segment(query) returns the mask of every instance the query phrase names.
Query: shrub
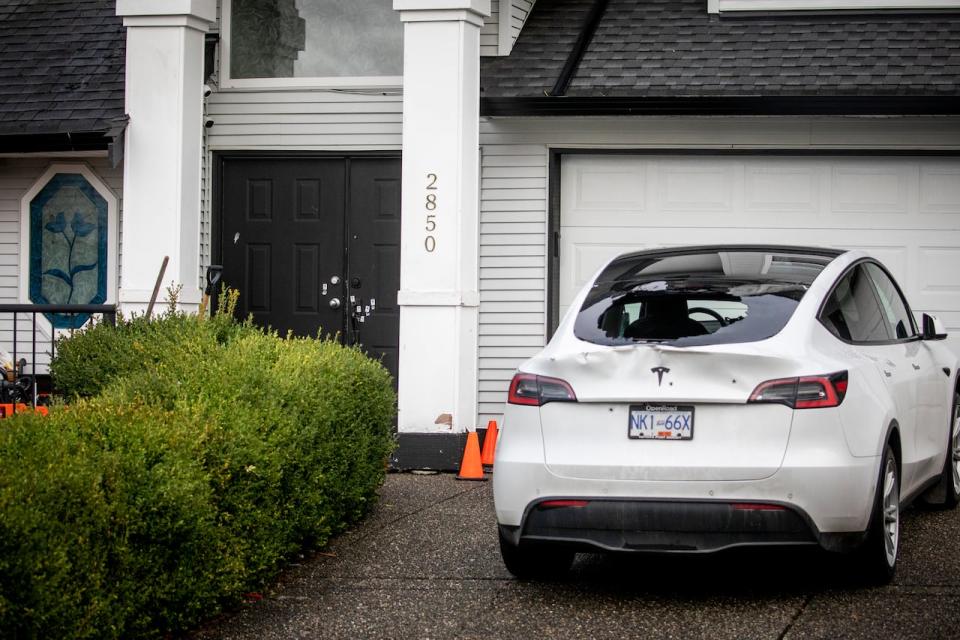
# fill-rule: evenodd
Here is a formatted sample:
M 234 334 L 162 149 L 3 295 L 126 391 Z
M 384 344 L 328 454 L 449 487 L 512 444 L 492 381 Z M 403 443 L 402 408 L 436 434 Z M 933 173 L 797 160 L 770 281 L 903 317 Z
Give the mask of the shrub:
M 63 342 L 53 371 L 71 378 L 68 387 L 74 396 L 88 395 L 94 387 L 78 378 L 83 353 L 103 344 L 112 354 L 101 359 L 111 380 L 96 396 L 54 410 L 48 419 L 24 414 L 0 424 L 0 637 L 152 637 L 184 629 L 267 581 L 290 555 L 305 546 L 319 546 L 367 512 L 382 481 L 391 447 L 395 399 L 386 369 L 357 351 L 328 340 L 282 338 L 222 316 L 207 322 L 171 313 L 149 325 L 134 321 L 83 333 Z M 145 357 L 136 363 L 117 345 L 137 343 Z
M 184 349 L 201 349 L 206 352 L 230 341 L 241 335 L 260 332 L 252 323 L 235 321 L 233 315 L 237 300 L 236 292 L 225 290 L 221 295 L 222 303 L 218 312 L 206 321 L 198 322 L 197 317 L 177 311 L 175 299 L 165 315 L 152 321 L 141 315 L 130 318 L 118 317 L 116 326 L 102 322 L 58 340 L 50 370 L 57 392 L 67 399 L 96 396 L 116 378 L 171 358 L 177 352 Z

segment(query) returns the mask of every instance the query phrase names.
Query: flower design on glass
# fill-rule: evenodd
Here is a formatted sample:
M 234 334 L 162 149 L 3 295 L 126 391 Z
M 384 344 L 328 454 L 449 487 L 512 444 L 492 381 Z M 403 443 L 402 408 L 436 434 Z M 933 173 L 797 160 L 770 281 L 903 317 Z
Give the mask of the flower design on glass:
M 45 230 L 53 234 L 59 234 L 66 246 L 66 254 L 59 254 L 61 258 L 59 267 L 50 267 L 43 271 L 43 275 L 60 279 L 69 287 L 69 294 L 65 304 L 71 304 L 76 284 L 75 279 L 77 274 L 95 269 L 98 263 L 96 259 L 92 263 L 80 264 L 74 264 L 75 254 L 78 239 L 86 237 L 96 229 L 96 225 L 86 220 L 83 214 L 79 211 L 74 212 L 69 227 L 71 233 L 67 233 L 67 225 L 65 212 L 60 211 L 48 222 L 44 226 Z M 67 264 L 62 264 L 64 256 Z

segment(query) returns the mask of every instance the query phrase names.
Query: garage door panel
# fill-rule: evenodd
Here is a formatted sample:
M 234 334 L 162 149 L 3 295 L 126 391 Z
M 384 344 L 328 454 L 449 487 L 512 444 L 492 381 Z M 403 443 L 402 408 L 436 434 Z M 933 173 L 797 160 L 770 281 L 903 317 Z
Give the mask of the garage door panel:
M 781 159 L 776 159 L 766 164 L 750 163 L 744 167 L 744 213 L 760 215 L 769 218 L 773 214 L 789 213 L 815 215 L 820 211 L 822 171 L 812 163 L 796 163 L 786 162 Z
M 925 214 L 946 214 L 954 218 L 953 225 L 960 224 L 956 218 L 960 218 L 960 163 L 955 162 L 930 162 L 923 165 L 920 172 L 920 213 Z
M 650 172 L 655 183 L 653 209 L 658 214 L 713 213 L 730 214 L 737 208 L 735 185 L 743 181 L 740 178 L 743 168 L 739 163 L 723 163 L 694 157 L 689 159 L 678 159 L 668 162 L 654 162 Z
M 918 274 L 914 304 L 933 309 L 943 309 L 947 308 L 960 310 L 960 247 L 933 246 L 920 246 L 918 250 Z
M 868 215 L 887 214 L 896 214 L 909 215 L 910 209 L 912 179 L 917 168 L 913 163 L 887 162 L 845 162 L 833 164 L 831 178 L 830 211 L 836 214 L 864 214 Z
M 609 162 L 601 162 L 599 167 L 583 167 L 577 169 L 575 188 L 575 207 L 580 210 L 625 211 L 629 213 L 643 211 L 646 207 L 646 162 L 631 162 L 628 167 L 613 165 Z

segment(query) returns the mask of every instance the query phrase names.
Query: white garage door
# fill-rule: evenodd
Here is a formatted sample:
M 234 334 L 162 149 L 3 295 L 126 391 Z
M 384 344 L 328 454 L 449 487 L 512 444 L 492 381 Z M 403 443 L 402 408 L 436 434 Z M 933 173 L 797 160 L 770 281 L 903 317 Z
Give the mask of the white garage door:
M 823 246 L 865 250 L 882 261 L 896 276 L 916 311 L 938 314 L 957 339 L 960 335 L 960 159 L 949 157 L 861 157 L 839 156 L 565 155 L 561 175 L 561 245 L 559 302 L 561 318 L 578 290 L 607 259 L 619 253 L 645 248 L 694 244 L 765 243 Z

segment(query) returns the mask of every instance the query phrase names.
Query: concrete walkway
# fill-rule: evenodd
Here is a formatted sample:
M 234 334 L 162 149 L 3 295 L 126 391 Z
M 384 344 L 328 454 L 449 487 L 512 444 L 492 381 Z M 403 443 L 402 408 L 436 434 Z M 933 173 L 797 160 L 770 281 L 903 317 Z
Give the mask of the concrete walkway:
M 284 573 L 261 599 L 210 622 L 193 635 L 195 639 L 384 638 L 617 638 L 960 638 L 960 512 L 905 512 L 901 564 L 894 585 L 878 589 L 858 588 L 835 562 L 819 553 L 749 552 L 705 557 L 579 556 L 568 579 L 551 584 L 514 580 L 500 562 L 489 483 L 461 483 L 449 475 L 394 474 L 387 478 L 377 509 L 360 527 L 335 539 L 328 550 L 305 559 Z

